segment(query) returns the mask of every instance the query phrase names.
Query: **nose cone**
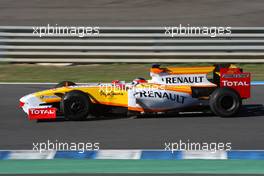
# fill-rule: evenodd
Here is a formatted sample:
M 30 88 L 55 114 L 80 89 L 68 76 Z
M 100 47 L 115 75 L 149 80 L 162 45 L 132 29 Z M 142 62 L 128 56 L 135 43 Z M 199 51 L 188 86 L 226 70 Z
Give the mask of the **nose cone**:
M 30 103 L 30 99 L 32 95 L 30 94 L 25 96 L 24 95 L 21 99 L 20 97 L 19 104 L 19 105 L 24 111 L 24 112 L 28 114 L 29 105 Z
M 42 102 L 35 96 L 32 94 L 30 94 L 25 96 L 21 98 L 20 98 L 19 103 L 20 107 L 23 107 L 21 108 L 25 111 L 24 112 L 28 114 L 28 110 L 31 108 L 38 108 Z

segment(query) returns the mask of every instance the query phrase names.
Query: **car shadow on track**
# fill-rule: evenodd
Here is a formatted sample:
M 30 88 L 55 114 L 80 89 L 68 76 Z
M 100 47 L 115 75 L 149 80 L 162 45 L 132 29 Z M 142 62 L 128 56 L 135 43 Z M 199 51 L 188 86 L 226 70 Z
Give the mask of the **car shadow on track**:
M 109 120 L 119 119 L 123 119 L 128 118 L 123 114 L 114 114 L 116 115 L 110 114 L 112 115 L 106 114 L 106 116 L 101 116 L 95 117 L 97 116 L 90 116 L 90 115 L 86 118 L 88 119 L 76 120 L 68 120 L 63 118 L 65 117 L 60 117 L 56 119 L 40 120 L 36 121 L 39 123 L 50 122 L 71 122 L 75 121 L 76 122 L 91 121 Z
M 237 118 L 242 117 L 252 117 L 263 116 L 264 118 L 264 108 L 263 104 L 249 104 L 247 105 L 243 105 L 240 111 L 237 115 L 238 116 L 234 116 Z
M 156 115 L 145 115 L 138 118 L 204 118 L 217 117 L 216 115 L 211 112 L 209 106 L 205 112 L 185 112 L 176 114 L 176 113 Z M 254 117 L 260 117 L 260 116 L 264 117 L 264 105 L 260 104 L 249 104 L 247 105 L 243 105 L 240 110 L 240 112 L 236 115 L 232 117 L 225 117 L 228 118 L 235 118 Z

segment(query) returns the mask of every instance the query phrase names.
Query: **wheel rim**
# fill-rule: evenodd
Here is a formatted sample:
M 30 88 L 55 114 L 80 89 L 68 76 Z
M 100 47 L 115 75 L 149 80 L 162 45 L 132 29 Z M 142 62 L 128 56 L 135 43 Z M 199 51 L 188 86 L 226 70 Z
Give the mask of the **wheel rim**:
M 235 105 L 235 101 L 233 97 L 231 96 L 225 96 L 221 98 L 220 103 L 222 108 L 227 111 L 232 111 L 234 109 Z
M 85 108 L 84 104 L 81 100 L 77 99 L 70 99 L 72 100 L 68 100 L 67 103 L 68 110 L 69 110 L 71 114 L 74 114 L 83 112 Z

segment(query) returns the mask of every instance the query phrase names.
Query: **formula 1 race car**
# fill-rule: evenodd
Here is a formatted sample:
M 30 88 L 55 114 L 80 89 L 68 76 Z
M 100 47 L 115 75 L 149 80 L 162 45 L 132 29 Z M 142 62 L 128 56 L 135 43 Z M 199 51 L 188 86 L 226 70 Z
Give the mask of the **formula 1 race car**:
M 138 78 L 129 83 L 117 80 L 115 80 L 110 83 L 98 83 L 78 85 L 69 81 L 64 81 L 55 86 L 55 88 L 34 93 L 25 96 L 20 99 L 20 106 L 28 115 L 29 119 L 55 119 L 60 116 L 70 120 L 77 120 L 86 119 L 88 115 L 95 115 L 102 114 L 106 112 L 111 112 L 116 108 L 120 108 L 124 109 L 128 112 L 142 113 L 173 112 L 181 112 L 198 106 L 209 107 L 214 114 L 218 116 L 227 117 L 234 116 L 239 110 L 242 104 L 242 100 L 250 97 L 250 73 L 243 72 L 242 69 L 230 64 L 209 66 L 189 67 L 164 67 L 156 64 L 151 67 L 150 73 L 151 79 L 147 80 L 142 78 Z

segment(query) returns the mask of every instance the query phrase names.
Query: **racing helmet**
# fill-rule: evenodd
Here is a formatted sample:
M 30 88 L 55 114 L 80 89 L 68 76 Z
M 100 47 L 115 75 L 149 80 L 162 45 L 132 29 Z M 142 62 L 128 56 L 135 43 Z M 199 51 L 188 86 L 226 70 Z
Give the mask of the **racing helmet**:
M 147 83 L 147 80 L 143 78 L 140 77 L 135 79 L 132 81 L 133 86 L 134 85 L 135 85 L 143 83 Z

